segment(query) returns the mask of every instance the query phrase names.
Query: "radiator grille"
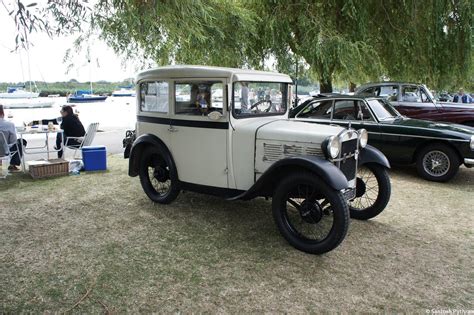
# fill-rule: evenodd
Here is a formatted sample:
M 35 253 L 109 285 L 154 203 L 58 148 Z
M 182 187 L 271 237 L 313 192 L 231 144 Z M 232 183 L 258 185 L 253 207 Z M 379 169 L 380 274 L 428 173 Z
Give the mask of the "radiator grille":
M 344 161 L 344 160 L 340 162 L 340 169 L 345 176 L 348 181 L 349 179 L 349 181 L 355 178 L 356 176 L 356 170 L 357 164 L 355 158 L 356 157 L 352 157 L 348 159 Z
M 354 156 L 346 159 L 341 160 L 338 164 L 340 169 L 349 181 L 354 179 L 356 176 L 357 168 L 357 164 L 356 160 Z M 341 157 L 352 154 L 357 150 L 358 140 L 356 139 L 352 139 L 342 143 L 341 153 Z

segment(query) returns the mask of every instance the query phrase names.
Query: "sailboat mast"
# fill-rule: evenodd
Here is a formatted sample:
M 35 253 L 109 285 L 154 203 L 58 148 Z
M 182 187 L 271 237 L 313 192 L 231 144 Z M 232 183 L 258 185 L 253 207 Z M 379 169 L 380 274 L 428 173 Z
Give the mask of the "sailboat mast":
M 26 49 L 27 51 L 28 73 L 29 85 L 29 91 L 32 92 L 32 89 L 31 74 L 30 57 L 29 52 L 29 46 L 28 44 Z
M 91 61 L 89 57 L 89 67 L 90 83 L 90 94 L 93 94 L 92 85 L 92 74 L 91 65 Z

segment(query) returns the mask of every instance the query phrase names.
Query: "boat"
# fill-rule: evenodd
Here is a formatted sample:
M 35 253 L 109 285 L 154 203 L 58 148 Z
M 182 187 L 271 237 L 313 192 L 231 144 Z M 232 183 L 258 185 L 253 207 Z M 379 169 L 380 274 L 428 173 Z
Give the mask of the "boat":
M 115 97 L 132 97 L 136 96 L 136 93 L 132 86 L 120 86 L 119 89 L 112 92 L 112 96 Z
M 43 108 L 49 108 L 53 106 L 57 100 L 39 97 L 37 98 L 18 98 L 2 99 L 2 102 L 1 102 L 4 106 L 4 108 L 11 109 L 20 109 Z
M 12 87 L 7 87 L 7 91 L 5 92 L 0 93 L 0 98 L 3 99 L 25 99 L 38 98 L 40 93 L 38 92 L 27 91 L 25 90 L 25 86 L 10 86 Z
M 98 95 L 94 94 L 89 90 L 78 90 L 73 94 L 68 96 L 67 101 L 69 103 L 80 103 L 97 102 L 101 102 L 107 100 L 107 96 Z

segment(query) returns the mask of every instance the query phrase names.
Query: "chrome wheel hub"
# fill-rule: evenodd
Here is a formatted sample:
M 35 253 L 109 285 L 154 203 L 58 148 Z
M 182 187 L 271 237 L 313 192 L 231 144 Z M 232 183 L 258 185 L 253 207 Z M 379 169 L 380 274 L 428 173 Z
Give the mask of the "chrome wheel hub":
M 432 176 L 437 177 L 443 176 L 447 174 L 450 168 L 450 160 L 448 156 L 444 152 L 440 151 L 429 151 L 423 158 L 423 167 L 425 172 Z

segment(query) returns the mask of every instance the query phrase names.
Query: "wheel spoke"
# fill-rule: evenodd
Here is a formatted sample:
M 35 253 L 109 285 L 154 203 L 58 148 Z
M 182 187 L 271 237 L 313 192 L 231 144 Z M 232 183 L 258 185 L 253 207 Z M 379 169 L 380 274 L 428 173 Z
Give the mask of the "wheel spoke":
M 363 195 L 356 198 L 350 202 L 351 208 L 355 210 L 363 210 L 368 208 L 374 205 L 377 200 L 379 193 L 379 187 L 377 179 L 375 175 L 372 170 L 367 167 L 362 166 L 359 170 L 358 178 L 364 183 L 365 187 L 365 191 Z

